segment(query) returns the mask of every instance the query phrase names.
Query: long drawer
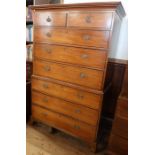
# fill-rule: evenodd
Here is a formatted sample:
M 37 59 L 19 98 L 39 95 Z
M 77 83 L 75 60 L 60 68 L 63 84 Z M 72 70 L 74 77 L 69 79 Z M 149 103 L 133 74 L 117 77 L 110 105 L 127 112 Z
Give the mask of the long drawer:
M 35 90 L 51 95 L 62 99 L 77 103 L 94 109 L 99 109 L 100 105 L 100 104 L 102 97 L 101 95 L 96 95 L 98 94 L 91 93 L 77 89 L 73 88 L 58 84 L 51 82 L 49 82 L 45 80 L 41 80 L 34 78 L 32 78 L 32 89 Z
M 65 26 L 66 24 L 66 16 L 67 16 L 65 12 L 60 12 L 62 11 L 56 12 L 51 11 L 45 10 L 47 11 L 43 10 L 39 10 L 41 11 L 36 11 L 34 15 L 34 25 L 37 26 Z
M 84 46 L 90 46 L 103 48 L 107 49 L 108 47 L 108 42 L 110 35 L 110 31 L 100 31 L 84 30 L 72 29 L 58 28 L 44 27 L 40 28 L 36 27 L 34 29 L 34 38 L 35 38 L 34 42 L 43 43 L 53 43 L 66 44 Z
M 102 69 L 104 69 L 106 64 L 107 58 L 107 51 L 99 50 L 88 49 L 71 47 L 66 46 L 62 46 L 43 44 L 34 44 L 34 55 L 35 57 L 47 60 L 50 60 L 63 62 L 86 66 L 91 67 Z
M 92 141 L 96 140 L 95 139 L 96 129 L 96 127 L 91 126 L 81 122 L 68 117 L 66 117 L 60 114 L 53 112 L 50 111 L 43 108 L 37 107 L 39 106 L 32 105 L 32 118 L 33 118 L 45 123 L 45 124 L 53 126 L 70 133 L 73 135 L 78 136 L 85 140 Z
M 50 96 L 45 95 L 34 91 L 32 93 L 32 103 L 34 103 L 41 106 L 55 111 L 72 117 L 76 119 L 80 120 L 91 125 L 95 126 L 97 125 L 98 117 L 98 113 L 100 113 L 96 110 L 91 109 L 84 106 L 73 103 L 66 101 L 65 101 L 61 99 Z
M 33 74 L 35 75 L 47 77 L 52 78 L 59 80 L 76 84 L 93 88 L 100 90 L 102 89 L 102 80 L 104 72 L 96 70 L 84 68 L 72 66 L 73 65 L 67 65 L 55 63 L 53 62 L 54 63 L 44 61 L 34 60 L 33 67 Z
M 73 27 L 88 28 L 86 29 L 90 28 L 101 29 L 110 30 L 112 26 L 112 12 L 108 12 L 104 11 L 105 12 L 97 11 L 92 11 L 94 12 L 86 11 L 81 12 L 75 11 L 70 11 L 68 15 L 67 26 L 69 27 Z

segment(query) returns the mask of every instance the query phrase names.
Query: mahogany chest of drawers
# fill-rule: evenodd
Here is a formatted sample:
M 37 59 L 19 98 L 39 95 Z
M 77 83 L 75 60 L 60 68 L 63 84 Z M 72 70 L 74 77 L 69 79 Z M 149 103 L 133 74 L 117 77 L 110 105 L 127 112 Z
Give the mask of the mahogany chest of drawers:
M 97 135 L 100 118 L 100 114 L 102 107 L 102 101 L 105 87 L 104 84 L 108 55 L 108 51 L 111 50 L 114 34 L 115 23 L 120 23 L 122 16 L 124 16 L 124 11 L 120 2 L 114 3 L 103 3 L 71 4 L 51 5 L 35 6 L 31 6 L 33 11 L 34 33 L 34 44 L 33 65 L 32 88 L 32 119 L 42 122 L 48 125 L 59 129 L 81 139 L 90 144 L 93 151 L 96 151 Z

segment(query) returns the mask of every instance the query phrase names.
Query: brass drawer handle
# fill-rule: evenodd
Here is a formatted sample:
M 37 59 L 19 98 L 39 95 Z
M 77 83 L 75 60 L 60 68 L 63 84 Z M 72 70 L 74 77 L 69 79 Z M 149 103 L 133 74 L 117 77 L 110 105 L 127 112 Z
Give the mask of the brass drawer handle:
M 43 86 L 44 88 L 48 88 L 48 84 L 44 83 Z
M 51 22 L 52 20 L 48 15 L 48 18 L 46 20 L 47 22 Z
M 84 97 L 84 95 L 80 93 L 78 93 L 77 96 L 79 99 L 83 99 Z
M 85 35 L 84 34 L 83 39 L 87 41 L 91 39 L 90 35 Z
M 89 57 L 88 56 L 87 54 L 83 54 L 82 53 L 81 58 L 85 59 Z
M 74 125 L 74 128 L 78 130 L 80 129 L 80 126 L 76 125 Z
M 46 35 L 47 37 L 51 37 L 53 35 L 49 32 L 47 32 Z
M 47 98 L 43 98 L 43 102 L 46 102 L 47 104 L 48 100 Z
M 47 71 L 51 71 L 51 70 L 50 66 L 44 66 L 44 70 Z
M 46 52 L 50 54 L 52 53 L 52 50 L 50 49 L 45 49 Z
M 86 75 L 84 73 L 80 73 L 80 78 L 86 78 Z
M 75 112 L 76 113 L 81 113 L 80 109 L 76 109 Z
M 91 23 L 91 16 L 87 16 L 85 19 L 86 23 Z

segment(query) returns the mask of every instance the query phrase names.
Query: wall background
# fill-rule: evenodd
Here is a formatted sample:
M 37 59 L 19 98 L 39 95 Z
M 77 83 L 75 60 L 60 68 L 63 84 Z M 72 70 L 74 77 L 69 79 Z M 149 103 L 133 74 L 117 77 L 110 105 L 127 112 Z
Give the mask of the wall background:
M 116 52 L 114 53 L 110 53 L 109 57 L 112 58 L 127 60 L 128 60 L 128 17 L 126 17 L 128 16 L 124 17 L 122 21 L 121 26 L 120 32 L 118 40 L 118 45 L 116 49 Z M 64 0 L 64 3 L 78 3 L 93 2 L 98 2 L 113 1 L 119 1 L 117 0 L 73 0 L 75 1 L 71 0 Z M 127 0 L 121 0 L 121 1 L 127 15 L 128 10 L 127 12 Z

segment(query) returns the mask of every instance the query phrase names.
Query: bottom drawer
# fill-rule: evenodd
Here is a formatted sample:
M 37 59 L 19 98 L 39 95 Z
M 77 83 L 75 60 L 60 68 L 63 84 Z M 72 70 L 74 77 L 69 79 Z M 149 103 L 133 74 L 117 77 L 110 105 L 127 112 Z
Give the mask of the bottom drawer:
M 99 112 L 96 110 L 77 104 L 65 101 L 61 99 L 50 96 L 45 95 L 38 92 L 32 91 L 32 103 L 34 103 L 36 105 L 43 107 L 43 108 L 51 110 L 68 116 L 81 121 L 85 123 L 89 124 L 93 126 L 95 126 L 97 125 Z
M 96 129 L 96 127 L 91 126 L 73 119 L 51 111 L 45 109 L 38 106 L 33 105 L 32 108 L 32 117 L 37 120 L 42 122 L 48 125 L 50 125 L 54 127 L 59 128 L 59 129 L 69 133 L 74 136 L 79 137 L 82 139 L 84 139 L 86 141 L 95 141 Z

